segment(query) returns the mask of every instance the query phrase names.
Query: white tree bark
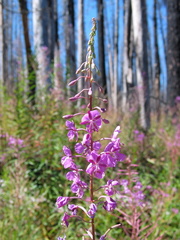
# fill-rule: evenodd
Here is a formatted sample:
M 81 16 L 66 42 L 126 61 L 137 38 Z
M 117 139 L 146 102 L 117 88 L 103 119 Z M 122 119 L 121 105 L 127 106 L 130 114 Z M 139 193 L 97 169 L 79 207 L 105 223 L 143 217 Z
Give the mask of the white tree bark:
M 60 62 L 60 47 L 58 33 L 58 15 L 57 8 L 58 8 L 57 4 L 57 0 L 53 0 L 54 4 L 54 14 L 53 19 L 54 21 L 52 23 L 54 27 L 54 42 L 55 40 L 54 48 L 51 50 L 54 51 L 54 88 L 56 91 L 60 91 L 62 87 L 61 83 L 62 79 L 62 70 Z
M 126 112 L 127 110 L 127 98 L 128 92 L 127 83 L 131 81 L 132 81 L 132 70 L 133 69 L 129 68 L 129 61 L 131 61 L 129 54 L 130 50 L 130 41 L 132 40 L 130 36 L 131 32 L 131 26 L 130 9 L 130 0 L 125 0 L 124 9 L 124 38 L 123 43 L 124 41 L 123 52 L 123 85 L 122 104 L 122 108 L 123 112 Z
M 146 20 L 144 19 L 143 12 L 146 9 L 142 9 L 143 1 L 145 0 L 131 0 L 132 12 L 133 31 L 134 33 L 134 42 L 136 53 L 136 71 L 138 90 L 140 109 L 140 123 L 142 128 L 147 129 L 149 126 L 150 122 L 150 115 L 148 120 L 149 110 L 150 110 L 148 105 L 149 97 L 148 93 L 149 89 L 148 81 L 147 62 L 147 51 L 145 42 L 145 32 L 143 28 L 143 24 L 144 25 Z
M 46 89 L 50 84 L 50 76 L 49 67 L 50 65 L 48 40 L 48 4 L 47 0 L 33 0 L 33 18 L 34 42 L 36 57 L 38 65 L 37 75 L 36 90 L 37 96 L 41 95 L 41 99 L 43 100 L 42 94 L 41 93 L 43 89 Z
M 72 0 L 64 0 L 65 21 L 64 27 L 65 31 L 65 36 L 66 54 L 66 75 L 67 83 L 69 83 L 71 79 L 73 79 L 75 76 L 76 68 L 75 49 L 75 29 L 74 10 L 74 1 Z M 67 94 L 69 98 L 71 94 L 70 91 L 71 91 L 69 87 L 68 89 Z

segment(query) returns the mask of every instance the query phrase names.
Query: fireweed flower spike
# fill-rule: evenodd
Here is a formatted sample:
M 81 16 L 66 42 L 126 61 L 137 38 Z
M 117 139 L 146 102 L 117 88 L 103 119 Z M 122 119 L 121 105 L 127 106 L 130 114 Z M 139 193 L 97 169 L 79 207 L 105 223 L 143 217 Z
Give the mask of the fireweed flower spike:
M 93 76 L 93 72 L 98 72 L 97 68 L 94 62 L 95 55 L 94 50 L 94 38 L 96 31 L 96 22 L 93 18 L 93 24 L 90 35 L 90 39 L 88 45 L 86 60 L 76 72 L 86 74 L 82 77 L 86 82 L 86 89 L 82 90 L 73 97 L 70 98 L 70 101 L 75 101 L 81 98 L 85 98 L 88 100 L 87 105 L 87 112 L 83 113 L 82 112 L 68 115 L 66 115 L 62 118 L 66 119 L 67 135 L 69 141 L 75 140 L 74 151 L 66 146 L 63 147 L 63 151 L 64 155 L 61 159 L 61 163 L 65 169 L 69 170 L 66 175 L 66 179 L 72 182 L 71 185 L 71 196 L 67 197 L 58 196 L 56 203 L 57 208 L 65 207 L 67 205 L 66 210 L 62 218 L 62 222 L 67 228 L 71 222 L 71 218 L 76 218 L 90 224 L 91 228 L 87 230 L 84 228 L 92 240 L 96 240 L 95 219 L 97 216 L 98 208 L 101 208 L 108 212 L 115 210 L 117 206 L 115 197 L 110 197 L 117 192 L 116 188 L 120 187 L 120 181 L 111 179 L 107 181 L 107 184 L 103 186 L 94 186 L 94 179 L 103 179 L 105 176 L 107 168 L 115 167 L 117 163 L 125 159 L 125 155 L 120 153 L 122 145 L 118 136 L 120 132 L 120 126 L 116 127 L 111 137 L 107 137 L 99 140 L 95 140 L 94 135 L 99 132 L 103 124 L 107 124 L 110 122 L 101 116 L 106 110 L 103 108 L 97 106 L 93 106 L 94 93 L 93 90 L 94 89 L 93 85 L 95 82 Z M 79 115 L 83 115 L 80 122 L 81 128 L 77 128 L 74 122 L 69 120 Z M 69 86 L 75 85 L 80 78 L 78 78 L 70 82 Z M 106 144 L 104 149 L 102 149 L 101 141 L 108 141 Z M 80 201 L 83 205 L 75 205 L 74 203 L 75 199 Z M 78 164 L 83 162 L 82 166 L 77 165 L 76 159 L 79 159 Z M 101 240 L 106 239 L 106 234 L 101 236 Z M 99 93 L 102 93 L 102 88 L 98 86 Z M 136 187 L 140 192 L 140 183 Z M 142 198 L 141 193 L 135 198 Z M 101 190 L 100 197 L 97 195 Z M 78 155 L 74 155 L 75 151 Z M 70 202 L 73 198 L 73 203 Z M 107 194 L 102 196 L 103 193 Z M 85 178 L 82 180 L 82 176 Z

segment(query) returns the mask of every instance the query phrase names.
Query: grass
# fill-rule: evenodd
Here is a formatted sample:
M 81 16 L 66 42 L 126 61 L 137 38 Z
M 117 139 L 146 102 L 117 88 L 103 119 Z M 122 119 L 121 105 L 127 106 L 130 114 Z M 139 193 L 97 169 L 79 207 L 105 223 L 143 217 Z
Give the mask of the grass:
M 36 240 L 46 240 L 56 239 L 57 235 L 62 235 L 66 230 L 60 224 L 62 214 L 61 210 L 57 210 L 55 206 L 55 200 L 60 195 L 68 196 L 70 183 L 65 178 L 65 172 L 60 163 L 60 159 L 62 155 L 62 146 L 67 144 L 65 125 L 62 115 L 68 114 L 70 111 L 65 101 L 60 103 L 51 94 L 46 100 L 44 105 L 33 107 L 29 106 L 19 94 L 18 97 L 14 97 L 5 96 L 5 101 L 0 107 L 0 135 L 6 134 L 6 138 L 1 136 L 0 141 L 0 152 L 1 156 L 0 167 L 0 240 L 23 240 L 27 239 Z M 139 177 L 143 184 L 146 195 L 147 206 L 143 210 L 140 217 L 142 228 L 147 225 L 150 226 L 142 232 L 143 239 L 148 239 L 153 240 L 158 239 L 172 239 L 177 240 L 180 236 L 180 215 L 176 213 L 180 208 L 179 200 L 180 176 L 179 164 L 180 160 L 180 146 L 178 146 L 176 137 L 178 124 L 174 124 L 163 115 L 160 124 L 153 120 L 151 128 L 142 142 L 135 141 L 133 130 L 143 131 L 138 126 L 138 121 L 137 114 L 121 117 L 121 113 L 113 119 L 111 113 L 106 113 L 108 119 L 110 119 L 112 124 L 104 127 L 103 132 L 104 136 L 109 136 L 118 123 L 121 127 L 121 141 L 124 143 L 123 152 L 132 159 L 133 163 L 137 163 L 138 167 Z M 117 212 L 105 217 L 100 209 L 96 222 L 97 234 L 101 234 L 105 232 L 110 225 L 115 224 L 120 221 L 127 229 L 131 230 L 131 226 L 123 220 L 121 215 Z M 66 239 L 79 239 L 85 225 L 79 222 L 75 221 L 70 225 Z M 125 234 L 123 229 L 115 229 L 108 235 L 110 239 L 132 239 Z M 8 145 L 8 136 L 12 136 L 24 140 L 24 148 L 13 147 Z M 117 176 L 117 168 L 112 171 L 108 172 L 108 177 Z M 119 208 L 131 215 L 133 212 L 122 206 L 119 202 Z M 75 238 L 75 231 L 77 234 L 77 238 Z M 152 233 L 147 237 L 152 230 Z

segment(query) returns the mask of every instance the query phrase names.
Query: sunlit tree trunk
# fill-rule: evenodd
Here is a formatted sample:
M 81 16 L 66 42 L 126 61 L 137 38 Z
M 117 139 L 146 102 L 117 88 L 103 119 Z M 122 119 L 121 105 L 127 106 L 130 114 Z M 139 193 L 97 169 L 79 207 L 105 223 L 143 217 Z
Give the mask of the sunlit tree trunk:
M 42 1 L 40 0 L 33 0 L 33 25 L 34 33 L 33 38 L 34 36 L 34 42 L 36 57 L 38 65 L 37 76 L 37 84 L 36 82 L 37 90 L 37 96 L 41 98 L 43 101 L 44 97 L 42 93 L 42 90 L 46 89 L 50 84 L 49 73 L 49 69 L 50 61 L 49 57 L 48 38 L 48 4 L 47 0 Z
M 54 0 L 54 30 L 54 34 L 55 40 L 54 49 L 52 49 L 54 52 L 54 89 L 56 90 L 60 90 L 62 86 L 62 70 L 60 62 L 60 47 L 58 33 L 58 19 L 57 4 L 57 0 Z
M 125 0 L 124 9 L 124 38 L 123 43 L 124 41 L 123 50 L 123 82 L 122 101 L 122 108 L 123 112 L 126 112 L 127 110 L 127 106 L 128 88 L 128 83 L 132 82 L 132 68 L 131 64 L 132 58 L 131 54 L 132 50 L 132 34 L 131 27 L 132 29 L 131 12 L 131 5 L 130 0 Z
M 58 42 L 57 37 L 58 39 L 57 28 L 57 4 L 56 0 L 33 0 L 33 16 L 34 38 L 34 43 L 36 52 L 36 56 L 38 65 L 37 78 L 37 94 L 42 91 L 40 90 L 46 90 L 52 87 L 51 70 L 52 70 L 50 65 L 54 60 L 54 56 L 55 48 L 58 52 Z M 42 96 L 43 96 L 41 93 L 41 99 L 43 99 Z
M 2 14 L 3 20 L 3 26 L 4 24 L 2 31 L 3 29 L 3 70 L 3 74 L 4 80 L 3 78 L 4 85 L 8 93 L 12 94 L 13 90 L 13 70 L 15 70 L 12 60 L 12 44 L 13 46 L 12 39 L 12 12 L 8 10 L 10 9 L 13 2 L 9 0 L 3 1 L 2 9 L 3 11 L 3 16 Z
M 23 27 L 24 32 L 24 36 L 26 52 L 27 72 L 28 71 L 27 75 L 28 79 L 29 91 L 29 95 L 28 93 L 30 100 L 31 98 L 31 102 L 34 106 L 35 102 L 35 95 L 36 83 L 35 74 L 35 70 L 33 66 L 33 58 L 31 49 L 31 45 L 29 35 L 28 17 L 27 1 L 25 0 L 19 0 L 19 3 L 21 12 Z
M 142 128 L 147 129 L 149 128 L 150 124 L 150 116 L 149 97 L 149 85 L 148 72 L 147 65 L 148 65 L 147 61 L 147 57 L 146 40 L 147 42 L 146 34 L 147 30 L 146 15 L 146 11 L 145 4 L 144 0 L 131 0 L 132 12 L 133 31 L 134 35 L 134 42 L 136 54 L 136 70 L 139 100 L 140 110 L 140 123 Z
M 64 6 L 65 22 L 64 26 L 65 32 L 65 38 L 66 56 L 66 78 L 68 84 L 75 76 L 76 68 L 75 49 L 75 28 L 74 9 L 74 1 L 72 0 L 64 0 Z M 71 94 L 70 93 L 70 89 L 69 87 L 67 92 L 68 98 Z
M 167 22 L 168 20 L 168 29 L 167 40 L 168 38 L 167 47 L 167 62 L 168 76 L 167 95 L 167 99 L 168 103 L 171 107 L 175 105 L 175 98 L 180 95 L 180 1 L 178 0 L 168 0 L 167 3 L 168 17 Z

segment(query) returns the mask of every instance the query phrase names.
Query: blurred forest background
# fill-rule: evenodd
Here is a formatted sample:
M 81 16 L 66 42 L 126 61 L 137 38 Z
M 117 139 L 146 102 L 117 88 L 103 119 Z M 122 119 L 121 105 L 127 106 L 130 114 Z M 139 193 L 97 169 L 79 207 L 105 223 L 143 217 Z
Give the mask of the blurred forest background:
M 0 188 L 0 239 L 24 240 L 29 239 L 55 239 L 61 230 L 60 221 L 60 213 L 54 208 L 55 199 L 60 195 L 68 195 L 69 184 L 64 177 L 65 173 L 59 161 L 62 156 L 62 145 L 67 144 L 65 124 L 61 116 L 74 112 L 83 107 L 83 101 L 70 105 L 67 99 L 84 88 L 84 83 L 79 80 L 77 88 L 69 89 L 66 84 L 77 77 L 76 70 L 85 61 L 92 17 L 96 18 L 98 27 L 95 39 L 96 64 L 99 68 L 101 74 L 95 76 L 95 80 L 103 87 L 105 96 L 108 100 L 106 117 L 111 119 L 111 126 L 102 130 L 108 136 L 118 123 L 122 129 L 122 141 L 125 145 L 123 150 L 126 155 L 131 157 L 134 162 L 139 164 L 138 170 L 140 179 L 145 186 L 151 186 L 151 190 L 144 188 L 148 195 L 148 207 L 141 216 L 142 228 L 144 223 L 148 224 L 149 233 L 140 239 L 180 239 L 179 193 L 180 181 L 179 163 L 180 159 L 180 0 L 91 0 L 0 0 Z M 110 239 L 129 239 L 121 230 L 112 234 Z M 99 221 L 99 230 L 103 229 L 105 225 L 112 221 L 111 217 Z M 71 233 L 78 229 L 75 222 Z M 67 239 L 76 239 L 70 235 Z
M 24 79 L 25 83 L 24 90 L 31 99 L 32 103 L 35 104 L 35 97 L 41 89 L 65 89 L 65 94 L 70 94 L 66 88 L 67 82 L 75 76 L 76 69 L 85 59 L 87 42 L 92 16 L 98 20 L 98 30 L 96 47 L 97 63 L 101 72 L 101 76 L 97 80 L 104 88 L 109 100 L 109 107 L 115 110 L 121 110 L 125 111 L 132 110 L 136 102 L 139 101 L 140 107 L 141 123 L 142 127 L 147 128 L 150 124 L 150 109 L 159 116 L 161 107 L 174 106 L 176 97 L 180 95 L 180 69 L 179 71 L 180 53 L 180 30 L 179 1 L 154 0 L 137 2 L 128 0 L 126 1 L 62 1 L 55 0 L 35 1 L 18 0 L 9 1 L 1 1 L 0 8 L 0 38 L 1 36 L 0 47 L 1 56 L 0 63 L 0 73 L 1 85 L 6 87 L 7 92 L 12 94 L 21 80 Z M 79 90 L 83 87 L 81 82 L 78 87 Z M 138 99 L 134 99 L 134 95 L 138 95 Z

